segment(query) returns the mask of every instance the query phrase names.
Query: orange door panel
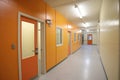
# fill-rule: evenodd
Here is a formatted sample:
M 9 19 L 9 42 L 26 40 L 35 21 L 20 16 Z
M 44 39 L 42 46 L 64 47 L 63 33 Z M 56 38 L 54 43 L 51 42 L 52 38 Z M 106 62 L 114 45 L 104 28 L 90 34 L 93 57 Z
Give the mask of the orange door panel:
M 88 34 L 87 37 L 87 41 L 88 45 L 92 45 L 92 34 Z
M 22 75 L 22 80 L 29 80 L 38 75 L 38 62 L 37 47 L 37 21 L 27 18 L 22 16 L 21 19 L 21 31 L 20 29 L 21 33 L 21 39 L 20 43 L 21 47 L 21 59 Z
M 70 55 L 71 51 L 71 34 L 72 33 L 68 32 L 68 55 Z

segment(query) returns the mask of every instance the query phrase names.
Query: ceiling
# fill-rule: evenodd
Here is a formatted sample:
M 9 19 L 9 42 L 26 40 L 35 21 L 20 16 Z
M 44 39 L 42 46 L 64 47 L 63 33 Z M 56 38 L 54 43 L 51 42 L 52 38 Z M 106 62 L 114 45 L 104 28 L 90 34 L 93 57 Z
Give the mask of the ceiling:
M 99 18 L 101 6 L 102 0 L 45 0 L 45 2 L 46 2 L 54 8 L 59 12 L 71 22 L 78 26 L 79 27 L 81 27 L 83 29 L 96 29 L 97 25 L 99 21 Z M 82 16 L 82 18 L 79 17 L 76 13 L 77 13 L 76 10 L 75 5 L 77 5 L 79 9 L 80 13 Z M 85 25 L 83 23 L 87 24 L 86 25 L 86 28 Z

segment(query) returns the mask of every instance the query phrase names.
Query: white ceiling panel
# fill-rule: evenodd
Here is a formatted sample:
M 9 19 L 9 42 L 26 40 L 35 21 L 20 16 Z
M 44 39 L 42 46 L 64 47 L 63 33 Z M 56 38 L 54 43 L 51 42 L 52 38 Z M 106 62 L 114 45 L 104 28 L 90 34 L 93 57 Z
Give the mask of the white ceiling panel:
M 82 24 L 83 22 L 87 24 L 87 23 L 89 24 L 88 27 L 97 27 L 97 26 L 99 19 L 101 4 L 102 0 L 45 0 L 45 1 L 59 12 L 70 21 L 79 27 L 84 27 Z M 83 18 L 82 19 L 77 16 L 75 10 L 75 4 L 77 4 L 81 13 L 83 16 Z

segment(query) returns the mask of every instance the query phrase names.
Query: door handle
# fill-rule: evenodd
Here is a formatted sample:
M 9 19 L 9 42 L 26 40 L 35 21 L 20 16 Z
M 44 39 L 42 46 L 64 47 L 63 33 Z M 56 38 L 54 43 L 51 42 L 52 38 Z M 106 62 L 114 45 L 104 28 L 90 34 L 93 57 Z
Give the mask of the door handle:
M 35 54 L 38 55 L 38 48 L 35 48 Z
M 34 48 L 36 49 L 31 51 L 34 52 L 35 52 L 36 55 L 38 55 L 38 48 Z

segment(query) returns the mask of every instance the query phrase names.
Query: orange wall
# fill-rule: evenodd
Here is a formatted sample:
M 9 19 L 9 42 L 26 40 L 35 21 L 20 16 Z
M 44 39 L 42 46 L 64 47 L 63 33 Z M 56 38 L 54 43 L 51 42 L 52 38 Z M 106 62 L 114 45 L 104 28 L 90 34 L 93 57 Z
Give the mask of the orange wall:
M 56 66 L 56 33 L 55 20 L 55 10 L 53 9 L 48 5 L 46 5 L 46 10 L 47 16 L 46 14 L 46 19 L 51 19 L 52 21 L 52 25 L 50 26 L 46 24 L 46 69 L 48 70 L 54 66 L 55 64 Z
M 28 0 L 1 0 L 0 3 L 0 34 L 1 32 L 0 37 L 0 64 L 1 62 L 0 69 L 0 80 L 18 80 L 18 51 L 18 31 L 17 33 L 18 29 L 18 12 L 21 11 L 25 13 L 41 19 L 44 20 L 45 20 L 45 2 L 44 4 L 43 0 L 35 0 L 37 1 L 32 0 L 26 1 Z M 11 49 L 11 45 L 14 44 L 15 46 L 15 50 Z M 41 7 L 37 6 L 40 5 Z
M 17 41 L 17 24 L 18 26 L 17 21 L 17 17 L 18 7 L 15 1 L 14 0 L 8 1 L 10 0 L 1 0 L 0 3 L 0 80 L 18 80 L 18 63 L 17 44 L 18 46 Z M 14 44 L 16 48 L 17 49 L 12 50 L 14 49 L 11 49 L 11 44 Z
M 21 0 L 18 0 L 19 10 L 17 10 L 30 15 L 40 19 L 42 20 L 46 20 L 45 19 L 46 15 L 45 17 L 46 9 L 46 3 L 42 0 L 23 0 L 25 1 Z
M 68 53 L 68 37 L 67 32 L 66 25 L 70 24 L 62 15 L 57 12 L 52 8 L 46 4 L 43 0 L 23 0 L 1 0 L 0 3 L 0 64 L 1 62 L 0 69 L 0 80 L 18 80 L 18 44 L 18 12 L 20 11 L 22 12 L 30 15 L 40 19 L 44 21 L 48 18 L 52 19 L 52 23 L 53 23 L 51 27 L 49 27 L 46 23 L 46 69 L 48 70 L 54 66 L 66 57 L 67 57 Z M 59 47 L 56 47 L 56 26 L 59 26 L 63 28 L 63 46 Z M 10 48 L 12 47 L 10 46 L 14 43 L 16 48 L 14 50 Z M 75 43 L 73 46 L 75 50 L 79 48 L 78 46 L 74 47 Z

